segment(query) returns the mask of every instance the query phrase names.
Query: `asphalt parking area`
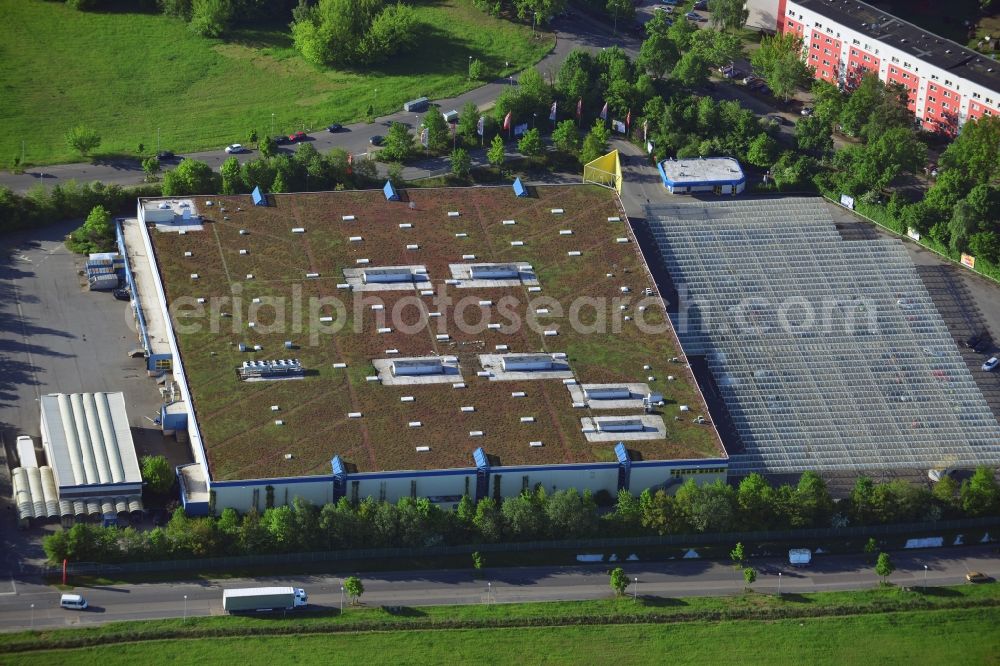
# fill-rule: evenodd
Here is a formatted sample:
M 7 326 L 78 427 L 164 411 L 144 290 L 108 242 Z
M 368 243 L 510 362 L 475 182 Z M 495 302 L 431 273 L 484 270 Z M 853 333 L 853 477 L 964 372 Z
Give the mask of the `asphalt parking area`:
M 76 225 L 61 224 L 35 231 L 4 236 L 0 260 L 0 434 L 10 442 L 20 433 L 33 436 L 39 446 L 39 395 L 60 392 L 123 391 L 138 455 L 166 453 L 171 461 L 189 459 L 173 439 L 165 439 L 151 420 L 157 416 L 162 402 L 155 381 L 146 375 L 144 358 L 129 359 L 128 352 L 140 345 L 128 302 L 115 300 L 109 292 L 89 292 L 81 274 L 85 258 L 68 252 L 61 239 Z

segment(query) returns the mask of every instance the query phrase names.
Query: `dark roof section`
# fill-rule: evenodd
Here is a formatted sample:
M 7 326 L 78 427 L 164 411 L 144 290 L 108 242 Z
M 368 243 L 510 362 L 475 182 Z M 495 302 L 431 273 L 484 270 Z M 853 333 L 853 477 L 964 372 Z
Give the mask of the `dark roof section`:
M 986 56 L 858 0 L 795 0 L 796 4 L 822 15 L 831 20 L 912 55 L 916 58 L 950 71 L 957 77 L 961 77 L 1000 94 L 1000 63 Z

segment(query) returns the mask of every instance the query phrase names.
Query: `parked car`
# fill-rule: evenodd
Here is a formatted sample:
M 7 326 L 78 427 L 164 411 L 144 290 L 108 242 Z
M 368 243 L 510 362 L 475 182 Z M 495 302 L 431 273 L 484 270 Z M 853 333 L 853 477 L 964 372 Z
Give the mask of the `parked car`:
M 306 133 L 302 131 L 298 131 L 289 135 L 288 138 L 290 142 L 300 142 L 307 139 Z
M 327 127 L 328 132 L 334 133 L 343 131 L 343 125 L 338 123 L 333 123 Z
M 759 80 L 755 75 L 751 74 L 742 79 L 743 84 L 748 85 L 748 86 Z
M 708 0 L 699 0 L 694 4 L 693 9 L 702 11 L 706 11 L 708 8 Z
M 976 571 L 971 571 L 966 574 L 966 580 L 971 583 L 982 583 L 989 582 L 990 578 L 984 574 L 980 572 Z
M 156 152 L 156 156 L 159 161 L 166 161 L 175 159 L 175 155 L 172 151 L 166 150 Z
M 688 12 L 685 16 L 687 19 L 693 22 L 697 22 L 703 20 L 701 16 L 695 12 L 691 11 L 693 12 Z
M 987 360 L 982 366 L 982 370 L 988 372 L 992 371 L 997 368 L 1000 363 L 1000 358 L 994 356 Z
M 118 300 L 124 301 L 128 301 L 131 299 L 131 295 L 128 289 L 116 289 L 112 292 L 114 298 Z
M 225 152 L 229 154 L 236 154 L 246 152 L 246 148 L 245 148 L 240 144 L 231 144 L 225 148 Z
M 787 125 L 785 126 L 792 124 L 787 119 L 782 116 L 778 114 L 771 114 L 766 116 L 765 115 L 765 120 L 773 122 L 779 125 Z
M 802 108 L 800 112 L 802 116 L 811 116 L 815 110 L 811 107 L 807 106 Z
M 374 146 L 379 146 L 383 143 L 384 137 L 380 135 L 374 135 L 369 139 L 369 143 Z

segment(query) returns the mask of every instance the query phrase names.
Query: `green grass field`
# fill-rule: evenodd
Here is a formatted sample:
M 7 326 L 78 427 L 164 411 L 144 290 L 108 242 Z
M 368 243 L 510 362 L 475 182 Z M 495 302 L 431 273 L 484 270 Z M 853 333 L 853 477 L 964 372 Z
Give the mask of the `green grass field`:
M 416 10 L 423 27 L 420 47 L 386 65 L 363 72 L 320 70 L 304 62 L 295 52 L 286 26 L 270 31 L 243 31 L 224 41 L 196 37 L 182 21 L 151 14 L 77 12 L 60 3 L 37 0 L 0 0 L 0 165 L 9 166 L 24 146 L 26 163 L 38 165 L 80 160 L 63 138 L 69 127 L 82 122 L 99 130 L 103 139 L 98 154 L 134 154 L 141 141 L 148 152 L 156 149 L 158 129 L 161 148 L 179 151 L 218 148 L 232 142 L 244 142 L 250 128 L 270 134 L 273 113 L 274 133 L 320 128 L 330 123 L 362 120 L 370 103 L 378 116 L 400 109 L 403 102 L 419 96 L 450 97 L 479 84 L 467 80 L 469 55 L 481 59 L 491 74 L 521 69 L 538 61 L 554 44 L 550 33 L 532 39 L 531 27 L 491 18 L 467 0 L 417 0 Z
M 912 612 L 877 615 L 761 621 L 695 622 L 680 624 L 659 624 L 375 632 L 323 636 L 305 635 L 247 638 L 218 637 L 119 644 L 79 649 L 71 652 L 55 650 L 16 655 L 13 664 L 119 664 L 187 662 L 196 654 L 200 663 L 396 663 L 559 663 L 695 664 L 716 663 L 779 664 L 887 664 L 996 663 L 1000 632 L 1000 608 Z

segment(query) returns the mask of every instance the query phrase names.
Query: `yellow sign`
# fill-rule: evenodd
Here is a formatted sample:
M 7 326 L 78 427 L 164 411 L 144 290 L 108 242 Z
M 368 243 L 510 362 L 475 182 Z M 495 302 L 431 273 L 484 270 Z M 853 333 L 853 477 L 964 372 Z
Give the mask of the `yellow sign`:
M 964 253 L 961 256 L 961 263 L 969 268 L 974 269 L 975 267 L 975 257 Z

